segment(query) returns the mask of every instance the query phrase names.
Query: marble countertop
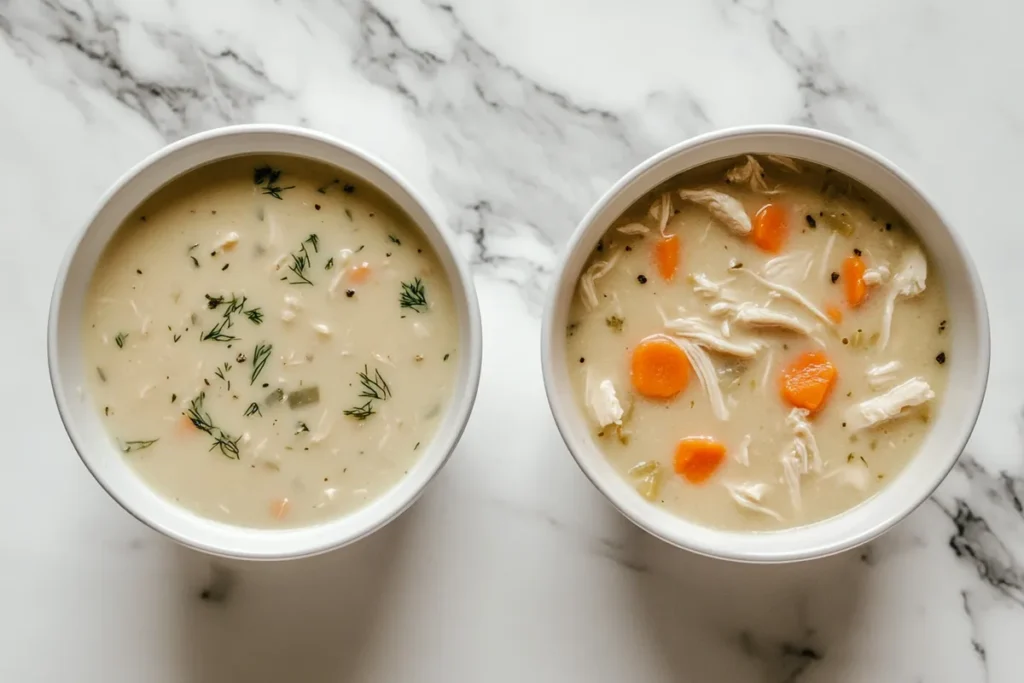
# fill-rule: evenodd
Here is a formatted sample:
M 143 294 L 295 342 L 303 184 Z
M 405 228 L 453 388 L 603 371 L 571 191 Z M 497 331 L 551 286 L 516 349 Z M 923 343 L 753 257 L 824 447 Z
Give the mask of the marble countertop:
M 421 0 L 0 0 L 0 226 L 0 281 L 9 389 L 0 395 L 6 467 L 0 482 L 0 680 L 13 682 L 436 681 L 907 681 L 1020 681 L 1024 675 L 1024 489 L 1022 435 L 1024 313 L 1017 280 L 1024 240 L 1015 206 L 1024 133 L 1023 62 L 1017 50 L 1024 6 L 1011 0 L 828 3 L 814 0 L 659 1 Z M 755 122 L 801 123 L 847 135 L 884 153 L 917 178 L 966 238 L 987 289 L 993 328 L 992 379 L 979 425 L 959 465 L 932 499 L 884 538 L 843 556 L 792 566 L 741 566 L 696 557 L 650 538 L 622 519 L 578 471 L 556 432 L 542 390 L 538 344 L 540 303 L 562 245 L 584 211 L 622 173 L 663 146 L 716 127 Z M 457 233 L 474 270 L 483 314 L 485 358 L 479 401 L 457 453 L 418 504 L 380 534 L 327 556 L 294 563 L 253 565 L 220 561 L 180 548 L 135 521 L 104 494 L 79 462 L 60 424 L 47 381 L 44 320 L 60 255 L 102 191 L 133 162 L 182 135 L 224 124 L 251 121 L 302 124 L 342 137 L 381 155 L 416 185 Z

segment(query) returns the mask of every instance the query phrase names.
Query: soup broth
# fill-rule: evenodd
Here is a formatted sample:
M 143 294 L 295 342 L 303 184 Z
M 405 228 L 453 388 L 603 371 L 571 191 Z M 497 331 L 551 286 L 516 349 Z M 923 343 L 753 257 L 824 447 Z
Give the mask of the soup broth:
M 290 157 L 241 157 L 200 168 L 170 183 L 145 202 L 121 228 L 102 255 L 88 291 L 84 320 L 84 348 L 92 396 L 108 431 L 132 467 L 157 492 L 202 515 L 234 524 L 258 527 L 299 527 L 342 515 L 363 506 L 396 484 L 425 450 L 453 392 L 458 329 L 451 290 L 434 251 L 405 214 L 372 187 L 340 175 L 337 169 Z
M 949 318 L 941 280 L 909 225 L 879 198 L 834 171 L 784 158 L 747 157 L 704 167 L 677 177 L 629 209 L 602 238 L 584 269 L 569 315 L 566 359 L 579 406 L 592 422 L 595 441 L 618 472 L 652 503 L 704 525 L 731 530 L 774 530 L 811 523 L 836 515 L 864 501 L 896 476 L 918 449 L 928 429 L 932 406 L 945 389 Z

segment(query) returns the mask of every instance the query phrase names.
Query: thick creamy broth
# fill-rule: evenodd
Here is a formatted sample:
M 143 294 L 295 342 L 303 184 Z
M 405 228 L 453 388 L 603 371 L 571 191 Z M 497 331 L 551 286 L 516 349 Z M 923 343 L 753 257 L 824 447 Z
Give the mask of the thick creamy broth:
M 374 189 L 330 167 L 295 158 L 242 157 L 205 166 L 174 181 L 146 201 L 121 228 L 102 255 L 88 292 L 84 321 L 84 352 L 89 371 L 89 390 L 109 432 L 140 476 L 157 492 L 202 515 L 238 525 L 261 527 L 291 527 L 311 524 L 355 510 L 394 486 L 425 449 L 442 417 L 453 388 L 459 326 L 448 281 L 431 246 L 403 212 Z
M 578 403 L 593 425 L 594 439 L 614 467 L 649 500 L 695 522 L 730 530 L 771 530 L 812 523 L 841 513 L 870 497 L 901 471 L 923 442 L 934 405 L 945 390 L 948 316 L 941 279 L 913 232 L 894 211 L 864 189 L 835 173 L 799 161 L 743 158 L 681 175 L 631 208 L 602 239 L 584 269 L 566 333 L 567 360 Z M 701 381 L 693 354 L 706 359 L 707 381 Z M 883 325 L 890 299 L 893 312 L 888 340 Z

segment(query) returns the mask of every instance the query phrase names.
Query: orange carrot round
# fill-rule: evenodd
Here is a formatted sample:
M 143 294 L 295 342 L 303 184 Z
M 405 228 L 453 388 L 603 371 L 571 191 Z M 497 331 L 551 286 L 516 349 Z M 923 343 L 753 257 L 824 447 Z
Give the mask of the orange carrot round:
M 270 508 L 271 515 L 278 520 L 283 519 L 287 514 L 290 507 L 290 503 L 288 498 L 281 498 L 272 501 Z
M 639 394 L 649 398 L 671 398 L 685 389 L 689 375 L 689 362 L 685 354 L 679 346 L 666 337 L 652 337 L 641 341 L 634 349 L 631 360 L 631 380 L 634 387 Z
M 668 235 L 658 240 L 654 246 L 654 259 L 659 272 L 662 278 L 667 281 L 671 281 L 674 277 L 679 262 L 680 250 L 678 235 Z
M 792 406 L 805 409 L 813 413 L 819 411 L 824 405 L 837 379 L 837 371 L 824 353 L 820 351 L 812 351 L 801 354 L 793 363 L 783 369 L 781 377 L 781 396 Z
M 842 309 L 834 304 L 830 304 L 826 306 L 825 312 L 828 318 L 837 324 L 841 323 L 843 319 L 843 314 Z
M 781 250 L 788 236 L 788 225 L 785 211 L 777 205 L 769 203 L 762 207 L 755 215 L 752 228 L 751 238 L 758 247 L 765 251 L 776 253 Z
M 867 287 L 863 278 L 866 268 L 864 261 L 859 256 L 850 256 L 844 260 L 842 268 L 842 276 L 844 283 L 845 293 L 847 302 L 850 307 L 857 307 L 863 302 L 867 295 Z
M 697 484 L 702 483 L 709 479 L 721 465 L 726 455 L 725 445 L 709 437 L 700 436 L 684 438 L 678 442 L 675 453 L 674 464 L 675 472 L 691 483 Z
M 363 283 L 369 278 L 371 270 L 368 262 L 361 262 L 363 263 L 351 267 L 349 272 L 348 279 L 351 283 L 359 284 Z

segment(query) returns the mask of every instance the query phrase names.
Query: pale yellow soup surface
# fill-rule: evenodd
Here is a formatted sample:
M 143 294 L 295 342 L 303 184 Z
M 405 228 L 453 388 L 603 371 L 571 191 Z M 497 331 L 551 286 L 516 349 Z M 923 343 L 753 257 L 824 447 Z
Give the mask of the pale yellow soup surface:
M 330 167 L 295 158 L 253 156 L 219 162 L 186 174 L 152 196 L 126 221 L 102 255 L 87 294 L 83 332 L 90 393 L 110 435 L 142 479 L 160 494 L 208 518 L 251 527 L 293 527 L 317 523 L 356 510 L 397 484 L 432 438 L 452 393 L 457 353 L 458 325 L 450 287 L 435 252 L 405 214 L 373 188 Z
M 595 441 L 618 472 L 652 502 L 680 516 L 708 526 L 731 530 L 772 530 L 808 524 L 839 514 L 875 494 L 914 457 L 929 427 L 930 417 L 946 386 L 949 319 L 941 275 L 929 258 L 926 290 L 918 296 L 896 300 L 890 341 L 883 351 L 878 342 L 889 281 L 869 287 L 866 302 L 853 308 L 845 302 L 842 263 L 857 250 L 869 269 L 885 265 L 894 273 L 908 249 L 921 244 L 911 229 L 889 206 L 838 174 L 802 163 L 798 173 L 762 158 L 764 185 L 725 181 L 726 170 L 744 163 L 742 158 L 703 168 L 676 178 L 638 202 L 605 235 L 585 267 L 618 256 L 609 273 L 594 282 L 599 305 L 589 311 L 579 290 L 571 305 L 566 340 L 566 358 L 578 405 L 592 425 Z M 723 318 L 708 311 L 714 300 L 694 291 L 694 274 L 703 274 L 747 302 L 792 315 L 814 328 L 812 335 L 731 324 L 729 340 L 759 340 L 765 347 L 750 360 L 708 351 L 730 418 L 719 420 L 691 367 L 687 388 L 670 400 L 641 397 L 631 384 L 631 355 L 638 342 L 651 335 L 668 334 L 663 318 L 698 317 L 720 332 Z M 781 370 L 806 351 L 824 351 L 839 375 L 823 410 L 806 418 L 820 452 L 821 468 L 799 477 L 799 501 L 795 503 L 779 455 L 788 452 L 795 435 L 787 420 L 793 408 L 781 397 Z M 704 206 L 679 199 L 678 189 L 712 188 L 738 199 L 751 219 L 769 201 L 784 209 L 789 237 L 778 254 L 768 253 L 724 227 Z M 928 382 L 936 397 L 872 428 L 854 431 L 845 425 L 847 410 L 913 377 Z M 693 436 L 709 437 L 725 445 L 727 457 L 710 479 L 695 485 L 674 471 L 677 442 Z M 833 306 L 843 317 L 833 331 L 790 299 L 773 296 L 763 284 L 736 271 L 736 266 L 759 273 L 778 256 L 791 258 L 774 271 L 774 280 L 792 287 L 823 312 Z M 664 280 L 654 262 L 654 244 L 661 238 L 658 219 L 648 210 L 670 192 L 672 214 L 665 232 L 679 237 L 680 263 L 671 281 Z M 598 424 L 586 387 L 610 379 L 624 413 L 621 426 Z M 757 486 L 759 511 L 737 504 L 727 486 Z M 867 370 L 894 360 L 901 365 L 888 381 L 872 387 Z M 617 229 L 637 222 L 650 229 L 646 234 L 626 235 Z M 746 441 L 749 465 L 740 462 Z

